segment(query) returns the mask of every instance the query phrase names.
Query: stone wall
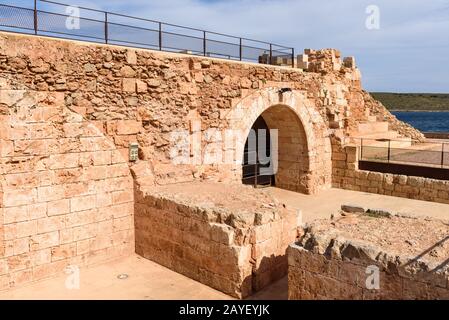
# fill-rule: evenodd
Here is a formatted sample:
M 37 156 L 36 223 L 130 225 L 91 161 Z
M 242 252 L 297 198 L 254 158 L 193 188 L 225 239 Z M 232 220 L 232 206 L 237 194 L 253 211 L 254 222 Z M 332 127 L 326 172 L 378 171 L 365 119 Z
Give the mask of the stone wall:
M 328 165 L 320 164 L 326 151 L 326 140 L 332 135 L 344 136 L 351 121 L 363 120 L 364 99 L 352 99 L 357 92 L 361 97 L 360 73 L 354 63 L 342 62 L 339 52 L 332 49 L 314 51 L 308 50 L 311 68 L 304 70 L 300 69 L 252 64 L 127 48 L 2 33 L 0 37 L 0 70 L 1 88 L 9 90 L 27 90 L 39 92 L 60 92 L 63 96 L 63 103 L 65 107 L 78 114 L 105 133 L 126 158 L 130 142 L 138 142 L 140 159 L 151 162 L 151 169 L 158 184 L 163 184 L 201 179 L 228 180 L 241 180 L 241 167 L 214 166 L 203 162 L 173 166 L 169 155 L 174 144 L 172 133 L 176 131 L 201 132 L 204 136 L 209 129 L 216 129 L 223 140 L 223 131 L 227 129 L 240 130 L 245 133 L 250 129 L 254 120 L 269 108 L 279 104 L 289 106 L 299 119 L 299 132 L 304 127 L 308 145 L 299 146 L 307 156 L 310 168 L 304 169 L 307 174 L 330 171 L 330 156 Z M 307 188 L 312 194 L 321 185 L 330 186 L 330 172 L 320 176 L 299 178 L 303 181 L 313 181 Z M 204 139 L 201 143 L 203 151 L 217 142 Z M 292 91 L 279 95 L 278 90 L 286 88 Z M 297 180 L 293 189 L 304 189 Z M 234 158 L 239 159 L 242 155 L 237 153 Z M 192 124 L 199 123 L 199 129 Z
M 338 145 L 334 145 L 334 150 L 332 155 L 333 169 L 333 186 L 339 188 L 356 191 L 360 191 L 391 196 L 449 204 L 449 181 L 403 175 L 384 173 L 367 171 L 358 169 L 358 163 L 360 148 L 353 146 L 347 146 L 341 149 Z
M 297 216 L 296 212 L 285 209 L 264 193 L 248 186 L 200 183 L 194 184 L 188 183 L 165 188 L 141 188 L 136 194 L 135 214 L 136 228 L 136 252 L 141 255 L 173 270 L 237 298 L 244 298 L 283 277 L 287 271 L 286 250 L 289 244 L 296 239 L 297 229 Z M 208 197 L 198 197 L 194 194 L 207 189 Z M 251 208 L 252 202 L 258 209 Z M 211 201 L 208 196 L 216 199 Z M 227 198 L 233 199 L 231 203 Z
M 367 270 L 368 264 L 330 259 L 320 254 L 314 253 L 297 245 L 291 245 L 287 251 L 289 264 L 288 278 L 289 300 L 327 300 L 331 299 L 342 300 L 393 300 L 440 299 L 449 300 L 449 288 L 442 286 L 445 278 L 429 274 L 421 275 L 419 280 L 410 275 L 400 275 L 392 273 L 385 269 L 380 272 L 380 281 L 385 285 L 379 290 L 370 290 L 366 288 Z
M 444 222 L 435 220 L 398 217 L 388 218 L 364 217 L 347 215 L 341 220 L 337 219 L 319 222 L 307 227 L 299 242 L 290 246 L 287 252 L 289 265 L 288 276 L 288 294 L 290 300 L 329 299 L 367 300 L 414 299 L 449 299 L 449 272 L 446 259 L 449 248 L 446 242 L 448 227 Z M 410 233 L 404 233 L 402 228 L 406 228 Z M 377 233 L 369 231 L 379 229 Z M 386 249 L 384 244 L 390 244 Z M 387 229 L 391 233 L 384 233 Z

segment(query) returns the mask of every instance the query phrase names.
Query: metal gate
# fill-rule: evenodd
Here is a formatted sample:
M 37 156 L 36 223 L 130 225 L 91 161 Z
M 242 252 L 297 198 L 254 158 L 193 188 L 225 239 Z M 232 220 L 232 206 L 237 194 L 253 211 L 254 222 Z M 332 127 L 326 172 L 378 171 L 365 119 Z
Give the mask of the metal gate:
M 269 129 L 264 119 L 260 116 L 255 122 L 251 129 L 253 130 L 248 137 L 245 144 L 242 168 L 243 173 L 242 178 L 242 183 L 244 184 L 257 186 L 273 186 L 275 183 L 275 178 L 273 174 L 266 174 L 265 171 L 262 175 L 263 168 L 269 168 L 271 161 L 271 142 Z M 261 140 L 262 136 L 265 140 L 265 143 Z M 267 164 L 266 158 L 270 159 Z M 261 135 L 265 132 L 265 136 Z

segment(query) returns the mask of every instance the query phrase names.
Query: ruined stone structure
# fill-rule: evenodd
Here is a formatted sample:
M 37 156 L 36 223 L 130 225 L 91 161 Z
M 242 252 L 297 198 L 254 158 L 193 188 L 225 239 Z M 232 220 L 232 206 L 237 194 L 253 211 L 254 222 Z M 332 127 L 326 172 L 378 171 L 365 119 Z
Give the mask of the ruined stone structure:
M 331 220 L 316 221 L 305 228 L 299 241 L 288 248 L 289 274 L 289 299 L 355 299 L 360 300 L 385 299 L 445 299 L 449 299 L 449 271 L 446 260 L 449 250 L 447 221 L 411 217 L 380 212 L 383 216 L 376 216 L 376 211 L 366 213 L 337 215 Z
M 223 183 L 195 182 L 184 184 L 178 184 L 153 188 L 144 187 L 139 189 L 136 195 L 135 223 L 136 227 L 136 252 L 167 267 L 237 298 L 244 298 L 283 277 L 287 272 L 287 262 L 285 251 L 289 244 L 296 240 L 298 219 L 298 213 L 285 208 L 266 192 L 238 184 L 223 185 Z
M 212 220 L 197 222 L 193 216 L 195 205 L 175 210 L 175 199 L 157 196 L 157 188 L 178 183 L 213 182 L 239 184 L 242 177 L 241 163 L 243 146 L 254 121 L 262 115 L 270 128 L 279 130 L 279 169 L 275 177 L 277 187 L 311 194 L 334 185 L 345 187 L 340 170 L 335 161 L 347 161 L 345 169 L 357 171 L 354 163 L 340 156 L 360 122 L 386 121 L 399 137 L 420 138 L 420 133 L 397 120 L 361 89 L 359 71 L 350 57 L 342 60 L 337 50 L 307 50 L 298 60 L 298 68 L 269 66 L 79 42 L 0 33 L 0 290 L 62 271 L 68 264 L 85 265 L 128 254 L 134 251 L 136 229 L 137 251 L 145 256 L 193 277 L 192 270 L 203 270 L 195 279 L 237 296 L 243 296 L 267 284 L 273 272 L 286 266 L 285 262 L 271 264 L 264 276 L 258 266 L 258 257 L 250 263 L 238 255 L 232 257 L 241 269 L 233 269 L 228 278 L 222 280 L 210 261 L 193 262 L 199 248 L 177 250 L 184 247 L 183 229 L 173 229 L 170 235 L 166 223 L 186 223 L 191 226 L 199 223 L 211 233 L 210 238 L 197 234 L 199 245 L 217 244 L 219 252 L 244 249 L 246 245 L 257 251 L 257 240 L 239 239 L 236 243 L 228 239 L 229 222 Z M 232 156 L 233 163 L 210 163 L 192 153 L 192 163 L 174 164 L 171 153 L 177 143 L 171 135 L 179 130 L 202 136 L 200 150 L 215 149 Z M 158 235 L 146 234 L 159 213 L 168 219 L 159 227 L 159 240 L 153 244 L 144 238 Z M 230 129 L 241 132 L 231 148 L 223 148 L 224 132 Z M 129 161 L 129 147 L 132 142 L 139 144 L 138 161 Z M 250 233 L 266 224 L 249 221 L 242 228 Z M 271 247 L 274 254 L 286 249 L 288 242 L 280 241 Z M 274 227 L 271 238 L 280 238 L 285 229 Z M 166 244 L 173 255 L 159 255 L 155 253 L 166 250 Z M 215 253 L 210 247 L 200 252 Z M 216 129 L 212 140 L 209 129 Z M 187 270 L 185 266 L 190 263 L 195 267 Z M 163 242 L 172 235 L 172 243 Z M 267 250 L 259 258 L 271 255 Z M 252 284 L 244 285 L 248 278 Z

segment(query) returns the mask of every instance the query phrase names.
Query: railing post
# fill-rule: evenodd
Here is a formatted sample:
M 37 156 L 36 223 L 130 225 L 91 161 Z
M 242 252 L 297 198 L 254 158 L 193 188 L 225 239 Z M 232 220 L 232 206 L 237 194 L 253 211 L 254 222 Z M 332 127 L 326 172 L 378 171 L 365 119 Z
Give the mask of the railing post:
M 34 29 L 35 35 L 37 35 L 38 29 L 38 22 L 37 5 L 37 0 L 34 0 Z
M 391 153 L 391 140 L 388 140 L 388 163 L 390 163 Z
M 207 51 L 206 42 L 206 31 L 203 31 L 203 52 L 205 57 L 206 55 L 206 49 Z
M 256 161 L 255 168 L 255 188 L 257 188 L 258 178 L 257 180 L 258 174 L 258 164 Z
M 295 68 L 295 50 L 296 49 L 292 48 L 292 68 Z
M 272 53 L 272 44 L 270 44 L 270 49 L 269 60 L 269 64 L 272 65 L 273 64 Z
M 239 58 L 241 62 L 242 60 L 243 51 L 242 48 L 242 38 L 240 38 L 239 45 Z
M 108 14 L 107 12 L 103 12 L 105 13 L 105 29 L 104 27 L 105 31 L 104 29 L 105 33 L 105 43 L 108 44 Z
M 159 50 L 162 51 L 162 24 L 163 23 L 159 22 Z
M 445 144 L 443 143 L 442 142 L 442 146 L 441 161 L 441 168 L 444 168 L 444 148 Z

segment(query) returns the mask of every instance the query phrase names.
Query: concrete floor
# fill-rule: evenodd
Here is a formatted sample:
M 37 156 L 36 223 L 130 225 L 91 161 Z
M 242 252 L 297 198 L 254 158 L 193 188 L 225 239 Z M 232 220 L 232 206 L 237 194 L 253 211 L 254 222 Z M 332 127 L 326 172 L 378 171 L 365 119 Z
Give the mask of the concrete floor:
M 66 285 L 67 275 L 63 275 L 33 283 L 16 289 L 0 292 L 0 300 L 31 300 L 35 299 L 44 300 L 147 300 L 230 300 L 235 299 L 227 295 L 137 255 L 132 255 L 117 261 L 114 261 L 91 267 L 81 269 L 79 275 L 79 289 L 67 289 Z M 250 298 L 252 300 L 276 300 L 287 299 L 287 277 L 283 278 Z M 129 278 L 121 280 L 117 276 L 121 274 L 127 274 Z
M 145 299 L 174 300 L 178 299 L 197 300 L 216 300 L 231 299 L 230 297 L 205 285 L 199 283 L 137 255 L 133 255 L 123 259 L 79 270 L 80 282 L 79 289 L 67 289 L 65 284 L 68 275 L 63 275 L 34 283 L 30 285 L 0 293 L 0 299 L 60 299 L 64 300 L 73 299 L 86 299 L 90 300 L 103 299 L 112 300 L 135 299 Z M 129 278 L 122 280 L 116 278 L 120 274 L 127 274 Z
M 331 189 L 323 191 L 316 195 L 306 195 L 271 187 L 268 189 L 277 199 L 291 207 L 302 211 L 303 218 L 303 222 L 308 222 L 317 219 L 329 218 L 331 214 L 337 212 L 343 204 L 359 205 L 373 209 L 384 209 L 393 212 L 418 216 L 427 216 L 439 219 L 449 220 L 449 205 L 431 202 L 388 196 L 338 189 Z
M 220 300 L 233 298 L 136 255 L 127 258 L 80 270 L 80 288 L 69 290 L 65 285 L 67 274 L 38 282 L 16 289 L 5 292 L 0 292 L 0 299 L 158 299 L 165 300 L 178 299 L 205 300 L 209 299 Z M 371 208 L 380 208 L 403 213 L 449 219 L 449 205 L 357 192 L 335 189 L 324 191 L 317 195 L 309 196 L 274 188 L 267 189 L 281 201 L 294 208 L 300 209 L 303 214 L 303 221 L 307 222 L 314 219 L 329 218 L 330 214 L 337 211 L 342 204 L 351 204 L 367 206 Z M 255 300 L 260 299 L 287 299 L 287 280 L 284 278 L 250 298 Z M 128 274 L 128 278 L 124 280 L 117 279 L 118 274 Z

